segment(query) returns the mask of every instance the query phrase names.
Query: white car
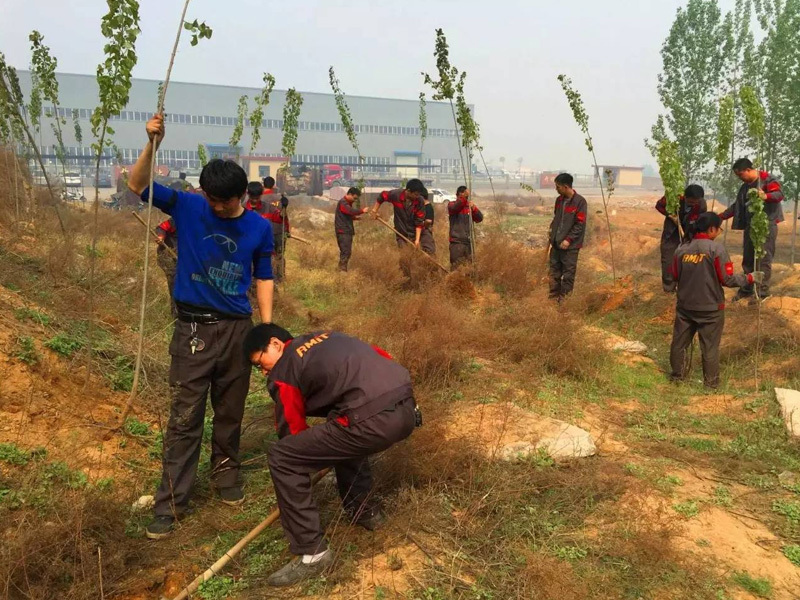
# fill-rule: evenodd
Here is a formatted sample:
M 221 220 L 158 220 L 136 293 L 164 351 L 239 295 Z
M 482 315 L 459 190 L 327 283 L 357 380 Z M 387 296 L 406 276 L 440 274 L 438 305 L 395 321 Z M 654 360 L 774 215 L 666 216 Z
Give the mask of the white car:
M 440 189 L 433 188 L 429 190 L 429 197 L 432 203 L 445 203 L 458 200 L 456 196 L 445 191 Z
M 76 172 L 67 172 L 64 177 L 64 183 L 66 187 L 80 187 L 82 184 L 81 174 Z

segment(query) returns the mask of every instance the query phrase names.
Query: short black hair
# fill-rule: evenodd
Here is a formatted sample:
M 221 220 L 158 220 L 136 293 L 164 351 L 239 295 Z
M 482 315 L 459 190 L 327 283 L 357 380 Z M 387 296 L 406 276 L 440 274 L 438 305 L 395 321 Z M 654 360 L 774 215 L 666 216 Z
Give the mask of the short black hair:
M 263 193 L 264 189 L 262 183 L 257 181 L 253 181 L 248 184 L 247 189 L 247 194 L 252 197 L 260 197 Z
M 350 187 L 348 190 L 346 195 L 353 195 L 359 197 L 361 196 L 361 191 L 359 188 L 355 187 Z
M 248 360 L 253 353 L 266 349 L 271 339 L 276 338 L 283 342 L 287 342 L 295 337 L 291 333 L 279 326 L 273 323 L 262 323 L 253 327 L 247 334 L 243 343 L 243 348 L 245 356 Z
M 685 198 L 698 199 L 704 199 L 704 189 L 702 186 L 695 184 L 691 184 L 685 188 L 684 194 Z
M 695 231 L 699 233 L 705 233 L 712 227 L 721 228 L 722 221 L 719 215 L 714 212 L 709 211 L 701 214 L 695 223 Z
M 263 184 L 264 188 L 270 189 L 274 187 L 276 182 L 274 178 L 270 176 L 266 176 L 268 177 L 263 178 Z
M 420 192 L 421 196 L 426 200 L 429 200 L 429 193 L 427 189 L 428 188 L 423 188 L 423 191 Z
M 555 183 L 561 185 L 565 185 L 571 188 L 573 186 L 574 178 L 570 174 L 566 173 L 561 173 L 555 177 Z
M 184 180 L 186 179 L 187 175 L 185 172 L 179 172 L 179 179 Z
M 460 195 L 461 194 L 465 191 L 467 190 L 467 186 L 462 185 L 458 187 L 456 191 L 456 195 Z
M 424 184 L 418 178 L 415 178 L 408 180 L 404 188 L 409 191 L 421 194 L 426 191 Z
M 746 170 L 753 169 L 754 166 L 751 160 L 747 158 L 740 158 L 733 163 L 732 170 L 735 172 L 740 172 Z
M 232 160 L 212 159 L 203 168 L 200 175 L 200 186 L 207 195 L 223 200 L 227 200 L 234 197 L 241 197 L 245 194 L 248 184 L 247 176 L 242 167 Z

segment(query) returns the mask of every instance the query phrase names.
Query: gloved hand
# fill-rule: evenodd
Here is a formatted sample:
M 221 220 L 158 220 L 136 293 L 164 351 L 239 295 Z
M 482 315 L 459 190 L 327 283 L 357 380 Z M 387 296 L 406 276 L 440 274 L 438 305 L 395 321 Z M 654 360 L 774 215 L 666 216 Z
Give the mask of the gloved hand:
M 284 195 L 282 195 L 280 199 L 281 207 L 283 208 L 287 208 L 289 203 L 289 202 L 288 198 Z
M 754 284 L 755 283 L 759 284 L 763 283 L 764 279 L 764 272 L 759 271 L 755 271 L 751 273 Z

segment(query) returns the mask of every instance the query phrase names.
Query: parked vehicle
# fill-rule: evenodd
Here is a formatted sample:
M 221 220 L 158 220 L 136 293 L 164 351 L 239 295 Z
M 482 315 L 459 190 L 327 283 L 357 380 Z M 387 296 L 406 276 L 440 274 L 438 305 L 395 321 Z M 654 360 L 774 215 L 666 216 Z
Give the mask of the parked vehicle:
M 64 183 L 66 187 L 81 187 L 82 183 L 82 178 L 80 173 L 76 172 L 67 172 L 64 177 Z
M 435 188 L 429 190 L 430 199 L 432 203 L 445 203 L 457 200 L 456 195 L 450 193 L 444 190 Z

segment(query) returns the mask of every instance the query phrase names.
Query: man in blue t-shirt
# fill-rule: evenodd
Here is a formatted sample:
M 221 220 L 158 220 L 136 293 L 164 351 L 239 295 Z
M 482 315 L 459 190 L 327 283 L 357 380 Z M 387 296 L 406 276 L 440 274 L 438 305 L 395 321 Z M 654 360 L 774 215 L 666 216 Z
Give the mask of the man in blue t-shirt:
M 153 205 L 170 215 L 175 223 L 180 250 L 173 293 L 178 317 L 169 350 L 171 357 L 169 380 L 172 391 L 170 418 L 164 440 L 163 475 L 155 500 L 155 518 L 146 529 L 147 538 L 160 539 L 171 533 L 177 520 L 186 513 L 195 479 L 201 446 L 207 395 L 209 391 L 214 412 L 211 459 L 211 479 L 223 502 L 230 505 L 240 505 L 244 499 L 239 480 L 239 447 L 241 427 L 251 368 L 243 352 L 243 341 L 251 326 L 251 307 L 247 295 L 252 279 L 256 281 L 257 302 L 262 322 L 271 322 L 274 286 L 271 262 L 273 248 L 272 231 L 269 222 L 241 206 L 248 182 L 245 171 L 235 162 L 216 159 L 209 162 L 202 170 L 199 181 L 204 195 L 175 190 L 154 183 Z M 164 138 L 163 116 L 155 115 L 146 125 L 149 141 L 130 174 L 128 187 L 147 202 L 152 153 Z

